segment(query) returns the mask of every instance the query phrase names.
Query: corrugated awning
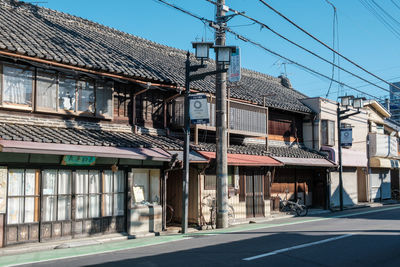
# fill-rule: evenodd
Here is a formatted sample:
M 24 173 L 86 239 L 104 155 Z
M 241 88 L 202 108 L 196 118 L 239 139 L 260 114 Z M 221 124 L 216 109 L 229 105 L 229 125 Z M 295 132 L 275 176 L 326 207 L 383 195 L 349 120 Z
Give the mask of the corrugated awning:
M 267 156 L 254 155 L 240 154 L 228 154 L 227 157 L 228 165 L 241 166 L 283 166 L 283 164 L 277 160 L 271 157 Z M 213 152 L 203 151 L 198 151 L 198 153 L 208 159 L 215 159 L 217 153 Z
M 397 160 L 384 158 L 374 157 L 370 159 L 370 167 L 375 168 L 388 168 L 392 169 L 399 168 L 399 161 Z
M 204 157 L 197 152 L 192 150 L 190 150 L 189 157 L 189 162 L 192 163 L 208 163 L 209 161 L 209 159 Z M 179 154 L 178 155 L 177 159 L 181 161 L 183 160 L 183 151 L 168 150 L 170 151 L 168 151 L 171 155 L 175 154 Z
M 96 146 L 62 144 L 48 143 L 28 142 L 22 141 L 0 140 L 0 152 L 24 153 L 41 154 L 64 155 L 89 156 L 113 158 L 124 158 L 142 160 L 167 161 L 171 160 L 171 155 L 167 152 L 158 148 L 138 148 L 118 147 Z
M 320 158 L 298 158 L 280 157 L 273 157 L 286 165 L 303 166 L 322 167 L 334 167 L 335 165 L 334 163 L 328 160 Z

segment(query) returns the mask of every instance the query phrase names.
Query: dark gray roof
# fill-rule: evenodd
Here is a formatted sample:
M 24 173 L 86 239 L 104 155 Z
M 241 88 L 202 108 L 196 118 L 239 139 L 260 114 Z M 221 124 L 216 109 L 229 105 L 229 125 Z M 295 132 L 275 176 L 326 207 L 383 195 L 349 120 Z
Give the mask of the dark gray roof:
M 184 64 L 186 56 L 185 51 L 165 46 L 71 15 L 13 0 L 0 0 L 0 50 L 10 51 L 16 53 L 85 68 L 103 71 L 146 80 L 182 86 L 184 85 Z M 242 80 L 239 85 L 231 88 L 231 96 L 236 98 L 255 102 L 261 105 L 263 101 L 263 95 L 267 95 L 266 100 L 267 106 L 286 110 L 310 113 L 312 111 L 298 100 L 306 97 L 292 88 L 281 86 L 282 79 L 243 69 Z M 207 79 L 193 83 L 191 87 L 206 92 L 214 93 L 215 83 L 215 77 L 208 77 Z M 214 63 L 210 61 L 207 71 L 215 69 Z
M 259 155 L 263 155 L 277 157 L 302 158 L 326 158 L 326 156 L 319 152 L 302 146 L 295 146 L 291 147 L 287 146 L 268 146 L 268 152 L 265 148 L 265 145 L 255 145 L 230 145 L 228 149 L 228 153 L 237 154 Z M 216 150 L 215 144 L 207 143 L 200 143 L 197 145 L 193 145 L 193 148 L 199 151 L 210 151 L 215 152 Z
M 123 132 L 119 132 L 99 130 L 68 128 L 50 127 L 18 124 L 6 123 L 0 123 L 0 139 L 6 140 L 25 141 L 44 143 L 72 144 L 77 145 L 104 146 L 124 147 L 137 148 L 141 147 L 146 148 L 161 148 L 167 150 L 180 150 L 182 147 L 182 141 L 162 136 L 158 136 L 143 134 L 138 134 Z
M 11 123 L 0 123 L 0 139 L 6 140 L 25 141 L 44 143 L 72 144 L 77 145 L 102 146 L 129 147 L 136 148 L 140 147 L 147 148 L 160 148 L 166 150 L 183 151 L 183 141 L 172 137 L 162 136 L 159 135 L 137 134 L 126 132 L 121 132 L 100 130 L 72 128 L 52 127 L 33 125 L 27 125 Z M 264 145 L 231 145 L 228 149 L 228 153 L 256 155 L 266 155 L 280 157 L 305 158 L 325 158 L 323 155 L 315 151 L 302 147 L 280 147 L 270 146 L 267 152 Z M 215 151 L 215 144 L 211 143 L 200 143 L 197 145 L 192 145 L 192 149 L 199 151 Z

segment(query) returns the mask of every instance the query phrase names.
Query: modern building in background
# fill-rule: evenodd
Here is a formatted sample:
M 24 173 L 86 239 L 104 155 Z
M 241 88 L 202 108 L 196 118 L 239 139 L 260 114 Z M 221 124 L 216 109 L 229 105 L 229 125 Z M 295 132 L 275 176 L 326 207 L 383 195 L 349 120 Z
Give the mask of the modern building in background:
M 391 85 L 390 88 L 390 107 L 391 119 L 397 122 L 400 122 L 400 89 L 397 88 Z M 392 84 L 400 88 L 400 82 L 396 82 Z M 385 104 L 385 107 L 387 107 L 387 104 Z

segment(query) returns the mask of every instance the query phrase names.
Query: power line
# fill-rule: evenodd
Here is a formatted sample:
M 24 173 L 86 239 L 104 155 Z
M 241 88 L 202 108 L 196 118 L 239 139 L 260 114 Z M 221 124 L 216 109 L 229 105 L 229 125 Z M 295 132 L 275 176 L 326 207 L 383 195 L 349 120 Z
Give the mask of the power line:
M 332 44 L 334 50 L 335 48 L 335 40 L 336 28 L 335 28 L 337 20 L 337 13 L 336 8 L 329 0 L 325 0 L 328 4 L 332 6 L 334 12 L 333 19 L 332 28 L 333 26 L 332 35 Z M 331 79 L 327 92 L 326 97 L 328 97 L 333 82 Z M 335 53 L 331 53 L 333 54 L 332 63 L 335 64 L 336 55 Z M 336 66 L 332 65 L 332 80 L 334 77 L 334 73 L 335 67 Z
M 372 98 L 378 99 L 382 101 L 382 99 L 378 98 L 377 97 L 353 87 L 346 84 L 342 82 L 340 82 L 325 75 L 308 67 L 288 58 L 282 55 L 267 48 L 261 44 L 251 40 L 242 35 L 239 34 L 227 27 L 226 26 L 226 31 L 235 36 L 239 39 L 245 42 L 248 42 L 263 49 L 264 50 L 293 64 L 307 71 L 320 76 L 328 80 L 333 80 L 334 82 L 347 87 L 362 94 L 370 96 Z M 213 25 L 214 25 L 214 22 L 194 14 L 182 8 L 178 7 L 163 0 L 156 0 L 162 2 L 188 15 L 198 19 L 202 21 L 206 21 Z
M 263 28 L 267 29 L 281 38 L 299 48 L 314 56 L 327 63 L 333 66 L 333 68 L 335 67 L 361 80 L 379 88 L 385 91 L 389 92 L 391 91 L 383 87 L 379 86 L 368 80 L 348 70 L 341 67 L 337 64 L 326 59 L 301 45 L 300 45 L 284 36 L 273 29 L 264 23 L 247 15 L 243 12 L 238 11 L 232 8 L 229 8 L 230 11 L 235 13 L 236 14 L 246 18 L 258 24 Z M 217 5 L 216 1 L 210 0 L 204 0 L 215 5 Z
M 226 28 L 226 31 L 234 35 L 239 39 L 243 41 L 248 42 L 259 47 L 268 52 L 274 55 L 286 60 L 295 65 L 313 73 L 321 76 L 325 78 L 341 85 L 343 85 L 353 90 L 376 99 L 383 101 L 383 99 L 377 98 L 377 97 L 353 87 L 346 84 L 342 82 L 340 82 L 334 79 L 332 79 L 328 76 L 312 69 L 308 67 L 290 59 L 282 55 L 267 48 L 261 44 L 257 42 L 251 40 L 239 34 L 228 28 Z
M 309 36 L 313 39 L 318 42 L 350 63 L 359 68 L 365 72 L 376 78 L 393 87 L 400 90 L 400 87 L 388 82 L 382 78 L 378 76 L 367 70 L 363 67 L 351 60 L 326 44 L 310 33 L 298 25 L 280 12 L 275 9 L 270 5 L 263 0 L 258 0 L 262 3 L 280 16 L 282 17 L 294 26 Z

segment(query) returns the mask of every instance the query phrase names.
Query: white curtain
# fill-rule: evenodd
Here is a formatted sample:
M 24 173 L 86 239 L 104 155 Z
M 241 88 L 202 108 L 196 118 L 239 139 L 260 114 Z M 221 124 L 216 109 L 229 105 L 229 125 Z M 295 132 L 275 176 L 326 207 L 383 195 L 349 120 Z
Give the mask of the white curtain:
M 46 221 L 55 221 L 56 219 L 56 212 L 55 214 L 56 208 L 56 202 L 57 200 L 55 196 L 47 196 L 43 197 L 43 202 L 42 204 L 44 213 L 43 216 L 43 220 Z
M 120 193 L 118 194 L 114 194 L 114 215 L 118 216 L 119 215 L 124 215 L 124 193 Z
M 26 170 L 25 175 L 25 181 L 26 179 L 25 188 L 25 194 L 26 196 L 30 196 L 35 195 L 36 191 L 36 171 L 34 170 Z
M 111 171 L 104 171 L 103 186 L 103 192 L 106 193 L 111 193 L 112 191 L 113 172 Z
M 75 214 L 76 219 L 82 219 L 87 218 L 87 214 L 88 204 L 87 195 L 80 195 L 76 196 L 76 216 Z
M 88 171 L 77 171 L 76 174 L 75 189 L 75 193 L 78 194 L 87 194 L 88 192 Z
M 71 171 L 61 170 L 58 173 L 58 194 L 71 194 Z
M 8 211 L 7 223 L 10 224 L 15 224 L 22 223 L 23 215 L 23 207 L 24 203 L 23 202 L 23 198 L 8 198 Z
M 4 86 L 3 91 L 3 102 L 17 104 L 31 105 L 33 80 L 32 82 L 32 71 L 12 67 L 4 65 L 3 68 L 3 82 Z
M 35 222 L 35 198 L 33 197 L 26 197 L 25 200 L 25 218 L 24 218 L 25 223 Z
M 69 196 L 59 196 L 58 199 L 58 218 L 56 218 L 60 221 L 61 220 L 70 220 L 71 218 L 71 197 Z
M 8 173 L 9 177 L 8 188 L 8 195 L 11 196 L 23 196 L 24 194 L 24 170 L 18 169 L 10 169 Z
M 60 77 L 59 82 L 59 105 L 60 109 L 75 111 L 75 105 L 76 85 L 76 81 L 73 79 L 62 77 Z
M 103 216 L 112 216 L 112 210 L 113 212 L 112 205 L 112 194 L 104 194 L 103 197 Z
M 57 171 L 55 170 L 44 170 L 42 174 L 43 188 L 43 195 L 53 195 L 57 194 L 57 190 L 56 192 L 57 186 Z
M 46 108 L 54 110 L 56 110 L 57 90 L 57 77 L 55 73 L 39 72 L 38 71 L 37 78 L 37 106 L 41 108 Z

